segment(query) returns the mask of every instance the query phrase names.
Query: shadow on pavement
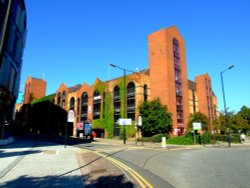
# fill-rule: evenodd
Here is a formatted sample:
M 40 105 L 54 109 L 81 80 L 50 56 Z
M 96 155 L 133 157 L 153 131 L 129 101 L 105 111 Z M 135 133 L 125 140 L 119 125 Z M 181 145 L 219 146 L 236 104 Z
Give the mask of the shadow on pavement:
M 30 154 L 34 154 L 44 152 L 40 150 L 32 150 L 30 151 L 18 151 L 10 152 L 0 151 L 0 158 L 3 158 L 17 156 L 24 156 Z
M 78 176 L 57 176 L 35 177 L 31 177 L 27 176 L 23 175 L 25 176 L 21 176 L 16 179 L 2 183 L 0 183 L 0 187 L 3 188 L 28 188 L 26 187 L 33 188 L 38 188 L 59 187 L 66 187 L 83 188 L 81 187 L 90 188 L 117 188 L 115 187 L 124 188 L 133 188 L 134 186 L 132 182 L 128 181 L 126 181 L 126 178 L 122 175 L 106 176 L 102 176 L 95 180 L 91 180 L 89 183 L 84 186 L 82 182 L 84 178 L 84 181 L 88 180 L 88 176 L 83 178 L 84 177 Z
M 0 187 L 5 188 L 27 188 L 27 187 L 31 188 L 35 187 L 37 188 L 58 187 L 74 187 L 78 188 L 83 187 L 82 183 L 81 182 L 81 177 L 79 176 L 74 176 L 58 177 L 54 176 L 36 177 L 31 177 L 24 175 L 25 176 L 21 176 L 16 179 L 2 183 L 0 183 Z

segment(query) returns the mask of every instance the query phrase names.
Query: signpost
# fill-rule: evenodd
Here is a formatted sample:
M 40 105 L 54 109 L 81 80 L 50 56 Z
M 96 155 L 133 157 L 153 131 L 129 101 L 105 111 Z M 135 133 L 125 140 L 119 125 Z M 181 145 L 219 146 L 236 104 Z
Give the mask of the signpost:
M 195 130 L 201 130 L 202 128 L 202 124 L 199 122 L 193 122 L 194 138 L 194 144 L 196 144 L 196 139 Z
M 142 145 L 143 145 L 143 135 L 142 135 L 142 117 L 141 116 L 138 116 L 138 134 L 140 134 L 140 130 L 141 130 L 141 135 L 142 135 Z M 138 136 L 139 136 L 139 135 Z
M 119 121 L 119 125 L 123 125 L 124 126 L 124 130 L 123 143 L 126 144 L 126 125 L 131 125 L 132 123 L 132 119 L 124 119 L 120 118 Z
M 68 112 L 67 121 L 65 129 L 65 137 L 64 148 L 66 148 L 67 142 L 67 134 L 68 124 L 69 122 L 73 123 L 74 121 L 75 113 L 74 115 L 74 110 L 69 110 Z

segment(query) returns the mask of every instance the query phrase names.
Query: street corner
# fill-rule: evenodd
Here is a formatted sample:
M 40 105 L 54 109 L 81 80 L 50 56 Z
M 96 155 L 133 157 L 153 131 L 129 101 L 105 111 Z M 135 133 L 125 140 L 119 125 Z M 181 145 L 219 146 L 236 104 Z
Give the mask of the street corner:
M 86 188 L 87 187 L 93 187 L 97 188 L 108 187 L 119 187 L 123 188 L 128 187 L 133 187 L 134 183 L 123 170 L 116 165 L 105 157 L 105 156 L 93 151 L 82 150 L 79 152 L 77 152 L 77 159 L 80 171 L 82 175 L 82 180 Z

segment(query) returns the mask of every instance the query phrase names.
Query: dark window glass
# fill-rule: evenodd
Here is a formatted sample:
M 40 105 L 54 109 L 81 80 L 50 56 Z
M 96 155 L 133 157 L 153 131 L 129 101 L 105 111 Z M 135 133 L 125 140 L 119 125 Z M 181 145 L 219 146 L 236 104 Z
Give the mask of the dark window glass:
M 70 100 L 70 109 L 73 110 L 74 110 L 75 102 L 75 98 L 73 96 Z
M 61 95 L 60 91 L 57 95 L 57 105 L 60 106 L 61 104 Z
M 182 80 L 181 75 L 182 75 L 181 71 L 180 56 L 180 48 L 179 43 L 177 39 L 173 39 L 173 50 L 174 66 L 175 78 L 175 82 L 176 100 L 176 104 L 177 118 L 177 122 L 179 126 L 183 126 L 184 121 L 183 112 L 183 108 L 182 91 Z
M 60 107 L 65 108 L 66 102 L 66 91 L 63 91 L 62 96 L 62 106 Z
M 82 95 L 81 100 L 82 100 L 81 111 L 81 121 L 86 121 L 87 120 L 88 106 L 88 95 L 85 91 Z
M 100 115 L 101 103 L 101 96 L 98 91 L 94 91 L 93 104 L 93 119 L 100 119 Z
M 117 122 L 117 121 L 120 117 L 120 110 L 121 106 L 120 101 L 120 90 L 118 86 L 115 86 L 113 92 L 113 97 L 114 113 L 114 121 Z
M 147 85 L 144 85 L 144 101 L 147 101 L 148 97 L 148 89 Z
M 132 82 L 130 82 L 127 87 L 127 118 L 132 118 L 130 119 L 135 120 L 135 84 Z
M 106 97 L 106 93 L 104 91 L 103 96 L 103 100 L 102 98 L 103 106 L 103 120 L 105 117 L 105 103 Z
M 81 114 L 80 113 L 80 98 L 78 98 L 77 101 L 77 115 Z

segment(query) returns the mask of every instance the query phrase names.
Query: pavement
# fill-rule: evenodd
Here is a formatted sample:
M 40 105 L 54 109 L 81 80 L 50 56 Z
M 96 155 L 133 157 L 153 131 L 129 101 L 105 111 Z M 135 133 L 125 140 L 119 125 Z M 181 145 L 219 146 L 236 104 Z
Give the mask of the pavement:
M 56 187 L 93 188 L 100 188 L 105 187 L 116 188 L 114 187 L 124 188 L 137 187 L 137 183 L 131 178 L 126 175 L 123 170 L 104 157 L 99 155 L 96 153 L 81 149 L 77 147 L 60 145 L 55 143 L 34 141 L 29 139 L 15 138 L 14 143 L 0 147 L 0 188 L 21 188 L 34 187 L 38 188 Z
M 135 182 L 124 174 L 124 172 L 110 161 L 94 152 L 90 152 L 79 148 L 78 147 L 68 146 L 47 142 L 42 142 L 18 138 L 14 143 L 0 147 L 0 187 L 9 188 L 16 187 L 20 188 L 25 187 L 71 187 L 80 188 L 84 187 L 88 188 L 111 187 L 117 187 L 121 188 L 126 187 L 137 187 Z M 162 145 L 162 143 L 156 143 L 140 142 L 136 143 L 135 140 L 127 140 L 125 145 L 122 140 L 116 139 L 102 139 L 98 138 L 92 142 L 96 144 L 117 145 L 115 146 L 157 149 L 165 149 Z M 203 145 L 185 146 L 170 145 L 166 143 L 166 149 L 198 148 L 204 148 Z M 205 147 L 227 147 L 227 143 L 219 143 L 216 145 L 206 145 Z M 232 144 L 232 147 L 243 146 L 250 146 L 249 141 L 244 144 Z
M 15 142 L 9 145 L 3 146 L 0 147 L 0 187 L 12 188 L 13 187 L 63 187 L 84 187 L 81 174 L 77 160 L 75 154 L 78 149 L 73 147 L 67 146 L 66 148 L 62 145 L 52 143 L 31 141 L 33 140 L 16 139 Z

